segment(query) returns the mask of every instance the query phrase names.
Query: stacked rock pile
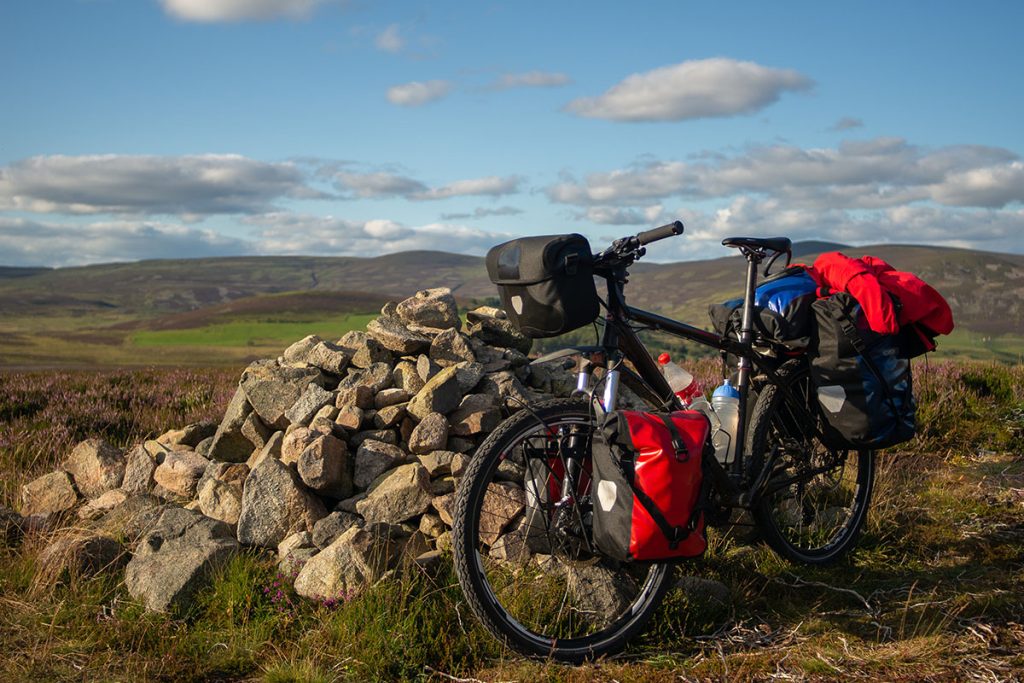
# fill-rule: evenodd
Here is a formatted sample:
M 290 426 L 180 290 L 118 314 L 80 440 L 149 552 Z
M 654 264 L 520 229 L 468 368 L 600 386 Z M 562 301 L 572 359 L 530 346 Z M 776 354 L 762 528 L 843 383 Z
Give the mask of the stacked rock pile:
M 401 302 L 387 304 L 367 328 L 328 342 L 313 335 L 293 344 L 278 358 L 249 364 L 220 424 L 194 424 L 170 431 L 124 452 L 98 439 L 79 443 L 59 469 L 25 485 L 21 515 L 0 509 L 0 531 L 11 539 L 24 527 L 52 527 L 77 516 L 75 528 L 58 533 L 40 557 L 39 581 L 56 581 L 69 572 L 95 572 L 108 567 L 124 568 L 128 592 L 154 611 L 185 605 L 215 566 L 245 546 L 274 550 L 284 571 L 296 573 L 295 588 L 300 595 L 321 600 L 349 596 L 393 570 L 404 557 L 426 565 L 450 545 L 450 507 L 457 480 L 480 441 L 507 415 L 531 401 L 572 392 L 573 376 L 559 367 L 528 365 L 529 340 L 520 334 L 497 308 L 483 307 L 469 312 L 464 330 L 450 289 L 429 289 Z M 491 552 L 503 553 L 503 529 L 495 529 Z

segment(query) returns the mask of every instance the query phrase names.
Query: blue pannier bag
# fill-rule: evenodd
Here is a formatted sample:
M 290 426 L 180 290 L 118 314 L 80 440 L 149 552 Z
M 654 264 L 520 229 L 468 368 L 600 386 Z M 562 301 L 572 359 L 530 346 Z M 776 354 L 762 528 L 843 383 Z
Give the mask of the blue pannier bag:
M 813 341 L 808 351 L 812 384 L 823 416 L 823 441 L 827 447 L 838 449 L 881 449 L 907 441 L 914 436 L 916 411 L 909 360 L 902 354 L 899 335 L 882 335 L 871 331 L 867 326 L 859 304 L 848 293 L 840 292 L 814 302 L 812 306 L 815 318 Z
M 778 344 L 793 350 L 803 349 L 809 346 L 813 314 L 810 306 L 816 299 L 817 284 L 802 266 L 792 266 L 765 280 L 755 289 L 755 307 L 754 324 L 755 332 L 761 341 Z M 742 321 L 742 297 L 719 304 L 712 304 L 709 308 L 709 315 L 716 332 L 724 336 L 738 339 Z

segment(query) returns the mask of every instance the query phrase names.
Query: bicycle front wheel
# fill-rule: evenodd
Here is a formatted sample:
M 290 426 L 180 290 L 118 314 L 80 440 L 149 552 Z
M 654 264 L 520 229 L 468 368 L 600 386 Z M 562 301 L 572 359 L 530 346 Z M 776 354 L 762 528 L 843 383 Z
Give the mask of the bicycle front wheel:
M 453 524 L 453 547 L 458 580 L 474 613 L 491 633 L 521 654 L 575 663 L 618 651 L 648 622 L 669 588 L 672 568 L 670 564 L 629 564 L 612 561 L 595 549 L 591 541 L 590 452 L 594 423 L 587 399 L 554 399 L 522 411 L 503 422 L 481 445 L 464 475 L 457 492 Z
M 755 521 L 765 540 L 776 552 L 792 561 L 810 565 L 826 565 L 836 562 L 854 547 L 865 522 L 873 488 L 874 451 L 840 450 L 827 447 L 820 441 L 814 394 L 806 364 L 794 360 L 779 372 L 784 385 L 767 385 L 759 395 L 752 414 L 750 445 L 755 473 L 767 466 L 772 469 L 752 511 Z

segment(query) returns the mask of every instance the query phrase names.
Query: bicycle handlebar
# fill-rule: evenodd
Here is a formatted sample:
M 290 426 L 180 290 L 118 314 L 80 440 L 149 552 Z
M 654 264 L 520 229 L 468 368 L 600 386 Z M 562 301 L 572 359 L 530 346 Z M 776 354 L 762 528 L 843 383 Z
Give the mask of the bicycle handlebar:
M 639 233 L 637 237 L 640 246 L 646 245 L 656 241 L 684 233 L 684 226 L 681 221 L 678 221 L 650 230 Z

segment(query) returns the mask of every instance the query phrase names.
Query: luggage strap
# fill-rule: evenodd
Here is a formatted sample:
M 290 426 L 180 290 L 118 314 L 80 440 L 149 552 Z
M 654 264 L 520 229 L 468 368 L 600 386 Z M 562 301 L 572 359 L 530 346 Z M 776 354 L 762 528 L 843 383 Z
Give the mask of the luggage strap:
M 882 389 L 882 393 L 894 417 L 898 415 L 899 411 L 887 381 L 870 356 L 867 352 L 867 347 L 862 337 L 848 316 L 843 316 L 840 312 L 833 310 L 832 316 L 840 326 L 845 335 L 859 355 L 864 361 L 870 371 L 875 377 Z
M 685 463 L 689 459 L 690 455 L 689 451 L 684 442 L 678 428 L 670 417 L 665 413 L 657 413 L 657 415 L 667 428 L 671 437 L 673 448 L 677 462 Z

